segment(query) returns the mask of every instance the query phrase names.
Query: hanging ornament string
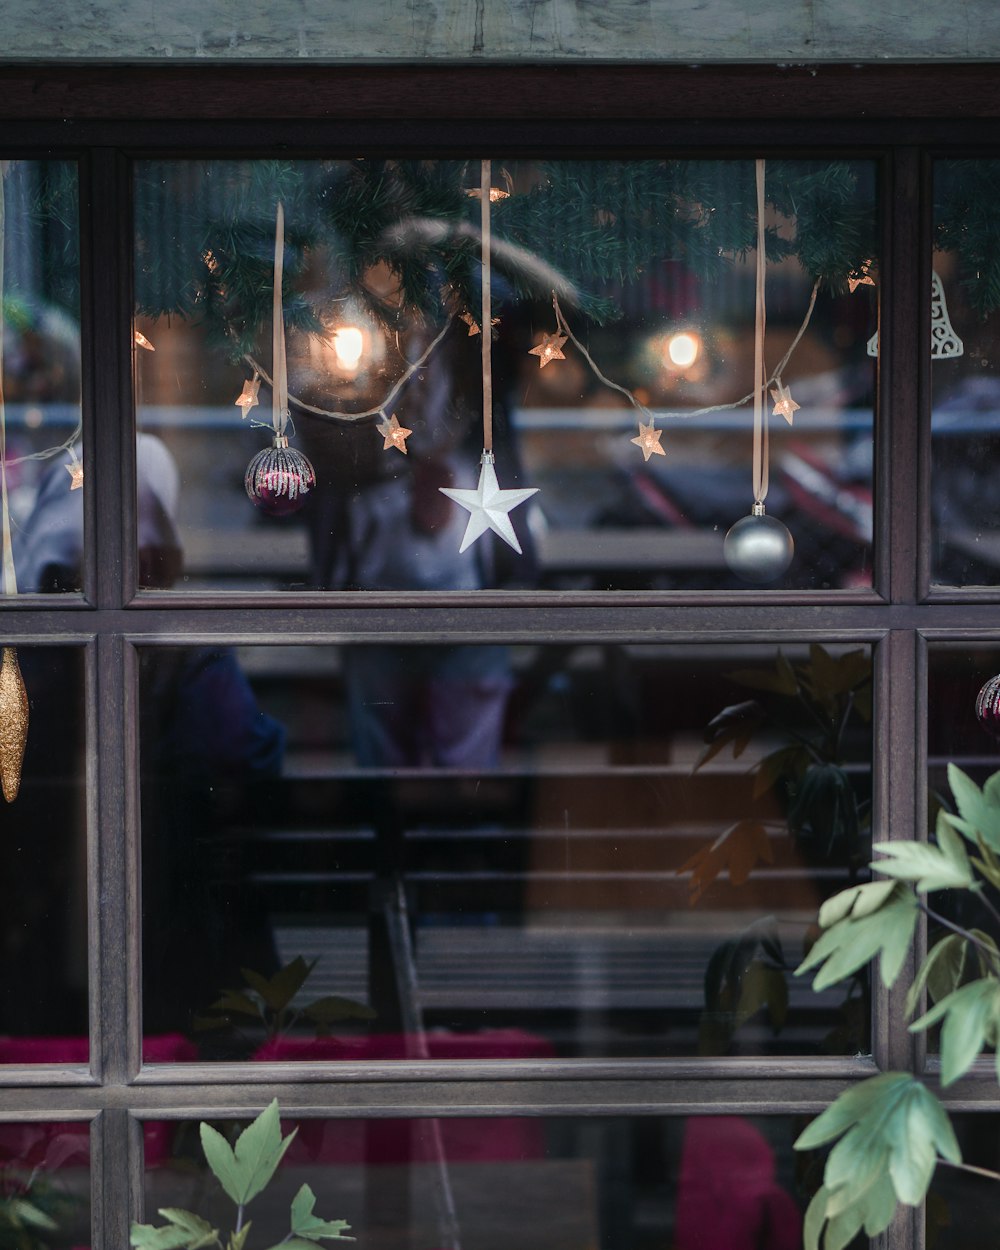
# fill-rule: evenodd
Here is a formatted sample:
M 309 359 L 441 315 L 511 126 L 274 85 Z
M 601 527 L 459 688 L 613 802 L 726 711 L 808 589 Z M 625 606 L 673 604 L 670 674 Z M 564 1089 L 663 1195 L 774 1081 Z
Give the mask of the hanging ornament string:
M 624 395 L 631 405 L 644 416 L 652 418 L 654 413 L 636 397 L 632 391 L 608 378 L 600 369 L 567 321 L 560 305 L 557 294 L 553 293 L 552 300 L 557 324 L 562 333 L 566 335 L 578 350 L 595 376 L 603 385 Z M 767 387 L 779 382 L 783 373 L 809 326 L 816 304 L 821 280 L 817 278 L 813 285 L 804 317 L 790 345 L 779 363 L 766 380 Z M 742 408 L 753 399 L 753 391 L 734 401 L 685 411 L 665 410 L 661 415 L 674 419 L 689 420 Z
M 272 390 L 272 422 L 275 434 L 280 437 L 284 434 L 288 418 L 288 391 L 282 292 L 283 282 L 284 216 L 283 204 L 279 201 L 277 205 L 273 278 L 272 335 L 272 367 L 274 375 Z
M 6 414 L 3 387 L 3 364 L 4 318 L 3 298 L 4 282 L 5 198 L 4 184 L 9 164 L 3 161 L 0 165 L 0 517 L 2 521 L 2 574 L 4 595 L 17 595 L 17 585 L 12 546 L 8 494 L 6 452 Z
M 731 571 L 742 580 L 757 584 L 773 582 L 786 572 L 794 555 L 794 541 L 786 526 L 778 519 L 766 515 L 764 503 L 768 490 L 769 462 L 769 428 L 764 406 L 767 386 L 764 353 L 766 322 L 765 284 L 766 273 L 765 196 L 765 160 L 758 158 L 755 162 L 757 220 L 755 302 L 753 418 L 753 463 L 752 467 L 754 500 L 750 515 L 739 519 L 727 532 L 723 546 L 724 559 Z M 776 373 L 776 412 L 781 404 L 783 415 L 790 416 L 792 400 L 777 375 L 787 361 L 788 352 Z
M 756 289 L 755 306 L 753 420 L 753 487 L 755 504 L 763 504 L 768 491 L 769 461 L 768 424 L 764 417 L 765 382 L 764 341 L 766 322 L 765 282 L 766 264 L 764 219 L 765 203 L 765 161 L 759 157 L 755 162 L 757 215 Z
M 492 368 L 491 247 L 491 191 L 492 163 L 490 159 L 483 159 L 481 165 L 481 192 L 480 196 L 481 212 L 482 296 L 481 332 L 482 350 L 482 368 L 484 451 L 491 452 L 493 447 L 492 416 Z
M 469 519 L 459 551 L 463 552 L 487 531 L 492 531 L 520 555 L 522 549 L 509 515 L 511 511 L 536 493 L 538 488 L 501 489 L 497 479 L 493 447 L 491 269 L 491 160 L 483 159 L 481 166 L 480 200 L 481 205 L 482 302 L 481 317 L 481 351 L 483 407 L 483 450 L 480 465 L 480 475 L 476 489 L 439 487 L 440 492 L 469 512 Z
M 0 662 L 0 788 L 6 801 L 12 803 L 18 794 L 29 723 L 29 701 L 19 667 L 16 648 L 5 645 Z M 5 199 L 4 184 L 10 162 L 0 162 L 0 507 L 2 511 L 2 561 L 4 594 L 17 595 L 17 587 L 11 540 L 6 464 L 6 414 L 3 387 L 3 367 L 4 319 L 3 296 L 4 287 Z

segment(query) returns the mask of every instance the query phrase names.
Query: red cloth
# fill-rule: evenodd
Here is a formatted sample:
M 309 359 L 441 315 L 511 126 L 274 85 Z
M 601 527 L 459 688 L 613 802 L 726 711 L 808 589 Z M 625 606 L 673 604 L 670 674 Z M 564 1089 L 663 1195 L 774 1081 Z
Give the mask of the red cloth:
M 21 1161 L 30 1166 L 44 1166 L 49 1169 L 61 1166 L 82 1166 L 89 1158 L 89 1121 L 72 1121 L 37 1124 L 0 1123 L 0 1161 Z M 0 1065 L 69 1064 L 86 1066 L 89 1062 L 89 1040 L 81 1037 L 0 1037 Z M 180 1034 L 169 1034 L 143 1038 L 144 1062 L 189 1062 L 197 1058 L 197 1048 Z M 146 1121 L 144 1125 L 144 1151 L 146 1166 L 162 1165 L 170 1156 L 176 1122 Z
M 801 1250 L 802 1218 L 796 1203 L 776 1182 L 774 1160 L 770 1145 L 753 1125 L 737 1117 L 689 1118 L 685 1132 L 677 1206 L 675 1243 L 678 1250 Z

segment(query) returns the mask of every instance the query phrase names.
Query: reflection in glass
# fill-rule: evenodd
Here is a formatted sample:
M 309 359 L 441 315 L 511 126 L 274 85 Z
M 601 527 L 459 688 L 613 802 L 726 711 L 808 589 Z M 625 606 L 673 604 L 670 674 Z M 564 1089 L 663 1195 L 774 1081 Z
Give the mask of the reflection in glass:
M 326 1219 L 346 1219 L 359 1245 L 387 1250 L 459 1245 L 470 1250 L 496 1250 L 515 1244 L 540 1250 L 621 1247 L 732 1250 L 799 1250 L 802 1244 L 802 1214 L 821 1179 L 822 1160 L 792 1153 L 791 1143 L 804 1124 L 789 1117 L 712 1116 L 685 1118 L 515 1118 L 368 1121 L 348 1120 L 283 1121 L 283 1131 L 299 1130 L 273 1181 L 246 1211 L 262 1244 L 279 1243 L 288 1231 L 290 1201 L 303 1183 L 316 1193 L 316 1212 Z M 163 1206 L 192 1210 L 222 1230 L 232 1227 L 233 1206 L 205 1169 L 195 1123 L 177 1124 L 171 1157 L 147 1158 L 145 1203 L 148 1216 Z M 232 1138 L 237 1126 L 220 1122 L 217 1127 Z
M 993 160 L 939 160 L 934 167 L 935 216 L 933 266 L 940 280 L 941 300 L 932 299 L 932 332 L 935 324 L 943 338 L 932 346 L 932 582 L 955 586 L 996 586 L 1000 580 L 1000 516 L 990 482 L 1000 454 L 1000 357 L 996 348 L 1000 331 L 1000 286 L 995 263 L 1000 233 L 995 207 L 1000 180 L 1000 162 Z
M 90 1126 L 87 1121 L 61 1122 L 0 1123 L 0 1244 L 21 1250 L 65 1250 L 90 1244 L 90 1186 L 89 1182 Z
M 861 982 L 816 996 L 805 979 L 792 978 L 822 900 L 862 876 L 870 859 L 871 675 L 867 648 L 570 646 L 404 646 L 142 649 L 141 706 L 144 1014 L 147 1061 L 195 1058 L 326 1059 L 805 1053 L 856 1053 L 868 1047 L 867 990 Z
M 995 1244 L 1000 1230 L 997 1201 L 999 1178 L 981 1175 L 939 1164 L 926 1199 L 927 1243 L 930 1250 L 946 1246 L 951 1250 L 983 1250 Z M 956 1114 L 951 1118 L 965 1164 L 995 1173 L 1000 1172 L 1000 1134 L 996 1114 Z
M 18 591 L 23 592 L 77 591 L 81 588 L 82 515 L 82 449 L 80 419 L 81 375 L 77 170 L 71 162 L 0 159 L 0 175 L 3 179 L 3 260 L 0 299 L 3 363 L 0 417 L 6 428 L 6 470 Z
M 479 161 L 364 159 L 314 161 L 141 161 L 136 164 L 135 300 L 137 329 L 153 349 L 136 352 L 137 428 L 162 439 L 180 469 L 182 572 L 177 589 L 357 589 L 384 590 L 740 588 L 723 561 L 723 535 L 750 508 L 755 216 L 753 161 L 493 160 L 498 194 L 492 207 L 494 433 L 497 470 L 503 488 L 540 488 L 512 517 L 522 557 L 489 535 L 460 554 L 467 515 L 439 490 L 475 486 L 482 447 Z M 821 589 L 871 585 L 873 362 L 865 348 L 875 328 L 874 287 L 848 292 L 848 277 L 873 256 L 876 229 L 873 162 L 773 161 L 768 166 L 768 371 L 792 351 L 780 377 L 798 406 L 793 425 L 772 417 L 769 511 L 793 532 L 797 558 L 778 586 Z M 318 478 L 300 512 L 278 519 L 253 508 L 242 488 L 247 462 L 269 442 L 273 259 L 278 201 L 284 208 L 284 307 L 293 445 L 309 457 Z M 664 455 L 634 445 L 641 418 L 655 423 Z M 402 447 L 384 436 L 394 416 L 409 433 Z
M 30 720 L 18 796 L 13 802 L 0 804 L 0 835 L 3 847 L 3 870 L 0 874 L 0 944 L 3 972 L 0 982 L 0 1063 L 85 1063 L 88 1055 L 87 966 L 88 953 L 86 895 L 87 868 L 84 719 L 84 654 L 81 648 L 19 646 L 16 652 L 30 704 Z
M 928 735 L 928 824 L 933 830 L 940 808 L 958 815 L 956 797 L 949 782 L 949 765 L 958 766 L 979 788 L 984 786 L 988 778 L 1000 771 L 1000 740 L 980 723 L 977 714 L 977 695 L 984 684 L 1000 671 L 1000 648 L 985 644 L 965 643 L 961 644 L 934 644 L 929 648 L 927 717 Z M 951 924 L 987 933 L 995 941 L 1000 940 L 1000 930 L 995 909 L 1000 899 L 991 885 L 985 883 L 981 892 L 955 890 L 934 895 L 929 904 Z M 948 935 L 948 931 L 933 915 L 928 922 L 929 948 Z M 929 1030 L 928 1045 L 933 1052 L 938 1049 L 938 1028 Z M 970 960 L 964 980 L 975 979 L 977 964 Z

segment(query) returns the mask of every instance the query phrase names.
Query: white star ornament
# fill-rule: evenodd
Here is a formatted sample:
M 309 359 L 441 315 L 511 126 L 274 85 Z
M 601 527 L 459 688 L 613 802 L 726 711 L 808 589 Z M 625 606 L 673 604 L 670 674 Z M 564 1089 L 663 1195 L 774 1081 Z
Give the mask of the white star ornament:
M 497 481 L 494 458 L 491 453 L 483 452 L 479 481 L 476 490 L 439 487 L 441 492 L 469 511 L 470 515 L 465 534 L 459 551 L 463 552 L 488 530 L 492 530 L 520 555 L 522 551 L 508 514 L 514 508 L 536 493 L 539 488 L 500 489 Z

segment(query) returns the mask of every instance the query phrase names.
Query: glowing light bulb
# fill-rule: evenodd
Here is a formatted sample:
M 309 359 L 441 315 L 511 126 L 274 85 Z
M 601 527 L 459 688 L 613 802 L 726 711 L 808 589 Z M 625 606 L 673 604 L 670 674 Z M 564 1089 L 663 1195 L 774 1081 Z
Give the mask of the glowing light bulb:
M 364 348 L 364 337 L 362 331 L 354 326 L 343 326 L 338 328 L 333 337 L 333 345 L 338 364 L 343 369 L 349 371 L 357 370 Z
M 694 364 L 700 352 L 700 342 L 697 336 L 686 332 L 682 332 L 671 336 L 667 344 L 667 352 L 670 362 L 678 368 L 688 368 Z

